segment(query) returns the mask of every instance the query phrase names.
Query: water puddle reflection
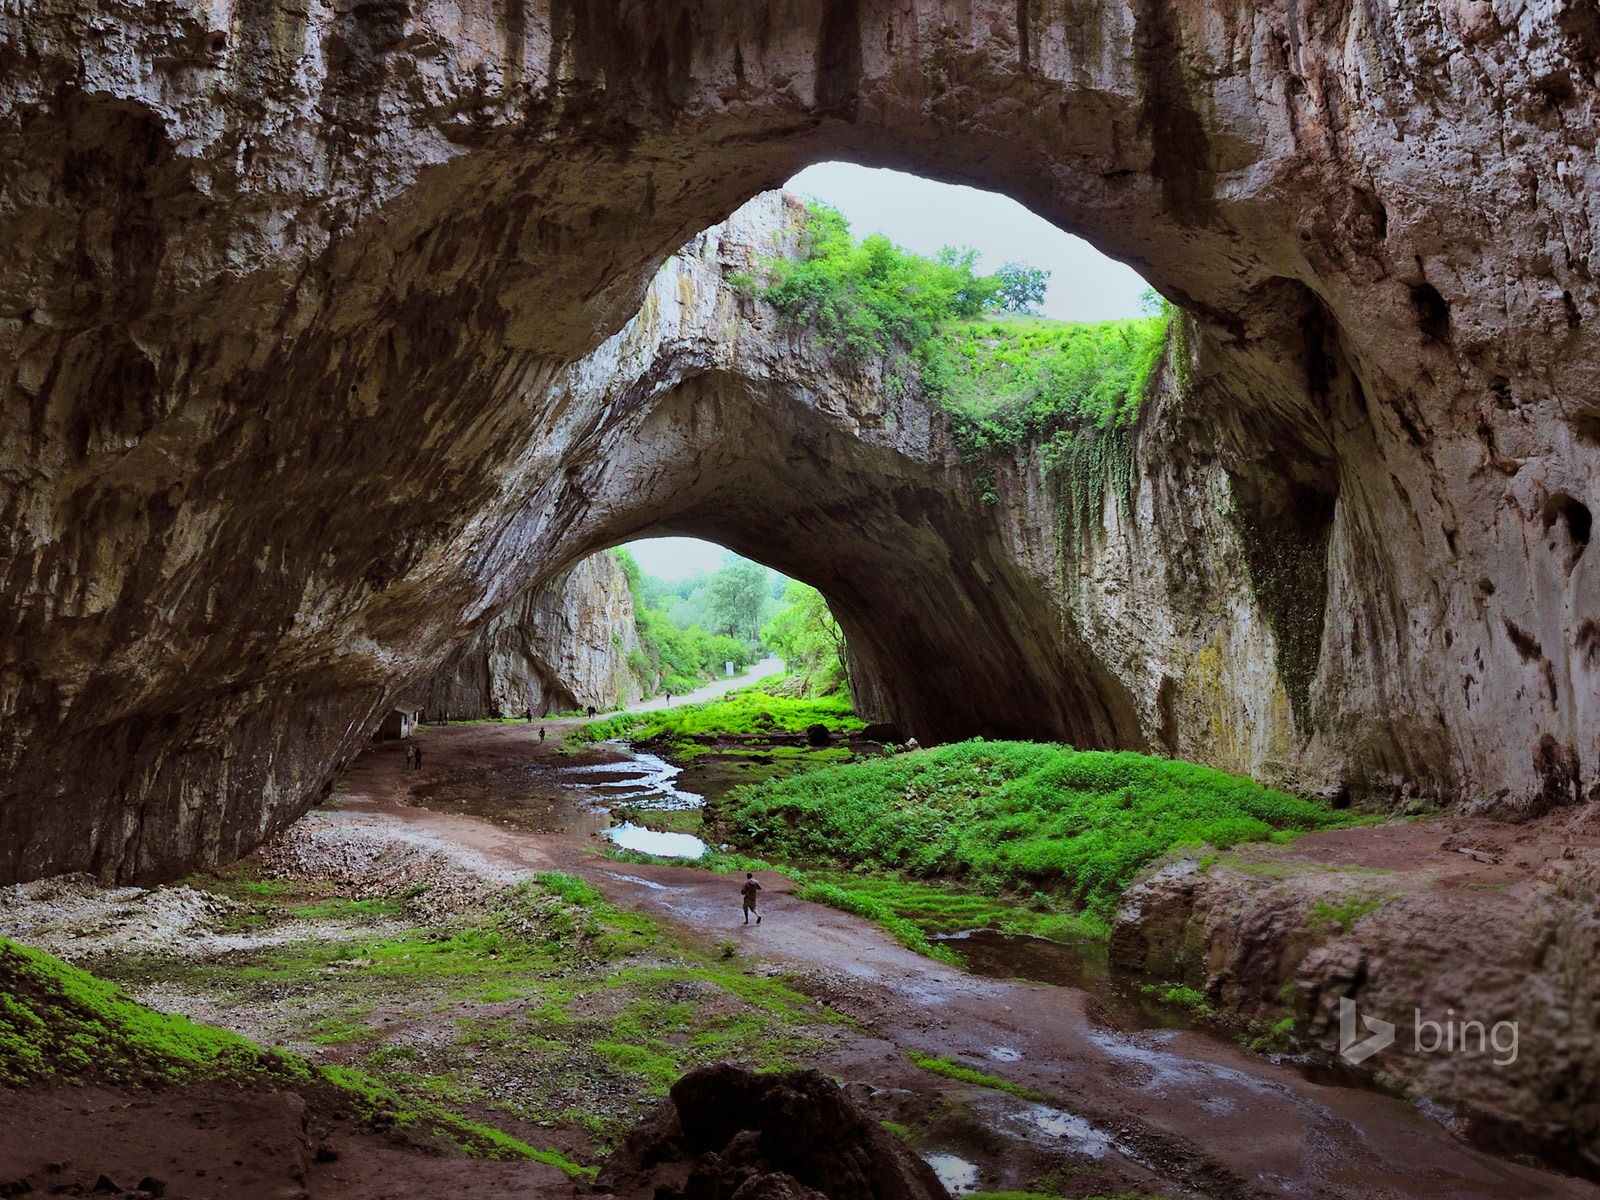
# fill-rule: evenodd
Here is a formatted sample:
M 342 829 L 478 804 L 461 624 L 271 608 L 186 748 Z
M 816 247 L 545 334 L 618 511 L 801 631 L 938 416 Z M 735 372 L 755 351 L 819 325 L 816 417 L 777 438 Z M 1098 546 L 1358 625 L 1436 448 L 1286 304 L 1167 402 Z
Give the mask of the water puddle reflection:
M 607 825 L 597 831 L 620 848 L 661 857 L 698 860 L 706 851 L 706 845 L 700 837 L 685 833 L 656 830 L 629 818 L 644 812 L 678 812 L 702 808 L 704 796 L 678 787 L 676 781 L 683 769 L 653 754 L 634 751 L 624 742 L 604 743 L 629 756 L 619 761 L 561 768 L 559 775 L 563 787 L 585 799 L 591 811 L 607 818 Z
M 706 846 L 702 840 L 692 835 L 654 830 L 627 821 L 603 830 L 603 836 L 621 848 L 662 857 L 698 859 L 706 852 Z
M 934 1171 L 940 1182 L 953 1197 L 965 1195 L 977 1191 L 979 1172 L 977 1165 L 954 1154 L 947 1153 L 923 1154 L 924 1160 Z

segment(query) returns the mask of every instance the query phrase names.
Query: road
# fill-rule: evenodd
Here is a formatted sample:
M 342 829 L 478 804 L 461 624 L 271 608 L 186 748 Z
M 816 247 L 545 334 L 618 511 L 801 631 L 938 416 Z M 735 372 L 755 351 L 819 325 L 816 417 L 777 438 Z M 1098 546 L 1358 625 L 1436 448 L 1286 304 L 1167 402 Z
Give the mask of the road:
M 673 695 L 671 704 L 695 703 L 716 698 L 736 689 L 750 685 L 768 675 L 780 673 L 784 668 L 783 660 L 774 656 L 762 660 L 754 664 L 744 672 L 731 678 L 718 679 L 684 695 Z M 630 704 L 622 711 L 632 713 L 658 710 L 669 706 L 666 697 L 660 696 Z

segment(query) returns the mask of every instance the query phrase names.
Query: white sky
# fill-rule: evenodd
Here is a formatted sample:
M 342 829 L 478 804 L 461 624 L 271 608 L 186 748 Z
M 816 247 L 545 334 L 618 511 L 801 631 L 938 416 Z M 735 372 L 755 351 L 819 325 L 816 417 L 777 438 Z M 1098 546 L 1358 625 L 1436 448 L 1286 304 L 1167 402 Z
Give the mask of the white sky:
M 677 537 L 643 539 L 627 545 L 644 573 L 669 581 L 678 581 L 700 572 L 711 573 L 721 568 L 725 550 L 721 546 L 701 540 Z
M 946 245 L 978 249 L 981 269 L 988 274 L 1013 261 L 1051 270 L 1051 276 L 1042 314 L 1059 319 L 1090 321 L 1141 315 L 1138 300 L 1149 285 L 1130 268 L 1107 257 L 1086 242 L 1060 230 L 1009 198 L 969 187 L 940 183 L 894 171 L 831 161 L 806 168 L 784 186 L 802 197 L 820 199 L 841 210 L 858 237 L 880 232 L 907 249 L 930 256 Z
M 989 273 L 1009 262 L 1018 262 L 1052 271 L 1042 314 L 1059 319 L 1088 321 L 1141 315 L 1139 298 L 1149 285 L 1130 268 L 1104 256 L 1086 242 L 1060 230 L 1009 198 L 968 187 L 940 183 L 899 172 L 831 161 L 809 167 L 791 179 L 785 188 L 803 197 L 822 200 L 843 211 L 857 237 L 880 232 L 910 250 L 930 256 L 946 245 L 978 249 L 981 269 Z M 655 538 L 629 544 L 643 572 L 671 582 L 721 568 L 724 548 L 711 543 L 687 538 Z

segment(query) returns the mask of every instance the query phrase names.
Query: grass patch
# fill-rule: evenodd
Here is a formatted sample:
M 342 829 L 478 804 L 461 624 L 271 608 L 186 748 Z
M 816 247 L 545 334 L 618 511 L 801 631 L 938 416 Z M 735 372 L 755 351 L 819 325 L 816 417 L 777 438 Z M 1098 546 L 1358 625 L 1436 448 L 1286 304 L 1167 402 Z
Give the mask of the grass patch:
M 930 1056 L 917 1051 L 906 1051 L 906 1058 L 915 1066 L 956 1081 L 999 1090 L 1036 1103 L 1051 1103 L 1050 1097 L 1024 1085 L 979 1071 L 956 1062 L 950 1058 Z
M 945 946 L 933 944 L 916 924 L 897 915 L 889 905 L 866 893 L 851 891 L 832 883 L 818 882 L 805 885 L 798 894 L 803 899 L 819 903 L 872 920 L 886 929 L 902 945 L 928 957 L 959 967 L 965 965 L 959 956 Z
M 1146 984 L 1141 986 L 1141 991 L 1163 1003 L 1182 1009 L 1197 1018 L 1208 1021 L 1219 1021 L 1221 1016 L 1207 1000 L 1202 992 L 1188 986 L 1176 984 Z
M 808 871 L 803 873 L 808 884 L 828 884 L 881 905 L 895 917 L 909 921 L 928 934 L 950 934 L 975 929 L 991 929 L 1008 934 L 1041 937 L 1064 942 L 1102 940 L 1110 935 L 1107 923 L 1077 912 L 1057 898 L 1038 892 L 1023 894 L 980 894 L 947 881 L 913 879 L 889 873 L 868 875 L 837 871 Z
M 492 1157 L 527 1158 L 556 1165 L 577 1178 L 593 1178 L 594 1170 L 573 1163 L 557 1152 L 535 1149 L 497 1130 L 460 1117 L 422 1099 L 405 1097 L 366 1072 L 340 1067 L 317 1067 L 292 1052 L 265 1048 L 237 1034 L 153 1010 L 133 1000 L 114 984 L 32 949 L 0 937 L 0 1085 L 21 1086 L 36 1082 L 99 1083 L 132 1088 L 217 1080 L 269 1090 L 288 1087 L 329 1108 L 347 1108 L 363 1119 L 385 1112 L 405 1131 L 446 1137 L 473 1153 Z
M 1333 901 L 1321 899 L 1313 901 L 1307 909 L 1306 922 L 1313 931 L 1347 932 L 1362 917 L 1378 909 L 1393 897 L 1370 893 L 1361 893 Z
M 818 1006 L 780 980 L 744 974 L 737 963 L 683 946 L 650 916 L 616 910 L 590 882 L 551 871 L 500 894 L 486 907 L 439 926 L 365 931 L 363 910 L 316 896 L 314 931 L 302 941 L 226 951 L 213 958 L 151 954 L 118 956 L 104 968 L 135 986 L 159 985 L 164 995 L 193 997 L 203 1011 L 237 1012 L 251 1030 L 315 1056 L 337 1046 L 341 1065 L 318 1069 L 293 1053 L 282 1056 L 314 1081 L 340 1089 L 339 1107 L 359 1114 L 384 1112 L 410 1133 L 438 1131 L 474 1152 L 556 1160 L 493 1129 L 451 1115 L 464 1107 L 583 1130 L 602 1146 L 622 1135 L 687 1069 L 729 1059 L 760 1069 L 791 1069 L 820 1046 L 823 1030 L 848 1020 Z M 192 1026 L 246 1053 L 274 1055 L 234 1035 Z M 9 1065 L 22 1057 L 12 1043 L 0 1036 L 0 1060 Z M 295 897 L 279 900 L 276 917 L 304 912 Z M 362 1014 L 383 1012 L 382 1026 L 364 1024 Z
M 902 871 L 914 877 L 940 876 L 959 879 L 974 891 L 1062 894 L 1096 920 L 1108 921 L 1122 891 L 1142 868 L 1176 847 L 1286 840 L 1295 833 L 1351 824 L 1351 815 L 1199 765 L 1125 752 L 1086 752 L 1059 745 L 975 740 L 924 751 L 815 770 L 786 779 L 733 790 L 719 803 L 719 826 L 734 845 L 787 858 Z
M 725 734 L 762 735 L 776 732 L 799 733 L 812 724 L 825 724 L 835 735 L 853 733 L 865 727 L 850 709 L 848 697 L 839 695 L 804 699 L 776 696 L 753 690 L 739 690 L 716 700 L 639 713 L 621 714 L 603 721 L 590 722 L 569 735 L 574 742 L 583 743 L 625 737 L 641 741 L 663 736 L 674 739 Z
M 264 1049 L 239 1035 L 154 1011 L 132 1000 L 113 984 L 28 947 L 0 937 L 0 1084 L 20 1085 L 45 1079 L 136 1086 L 201 1079 L 226 1079 L 243 1083 L 259 1079 L 283 1080 L 302 1085 L 313 1079 L 308 1064 L 292 1056 Z

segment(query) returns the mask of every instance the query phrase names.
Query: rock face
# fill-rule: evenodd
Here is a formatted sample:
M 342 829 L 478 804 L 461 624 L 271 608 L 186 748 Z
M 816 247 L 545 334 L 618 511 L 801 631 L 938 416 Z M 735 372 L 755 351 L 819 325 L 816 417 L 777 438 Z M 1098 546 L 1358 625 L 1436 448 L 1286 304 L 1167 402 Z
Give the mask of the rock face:
M 1464 1133 L 1503 1153 L 1532 1153 L 1589 1178 L 1600 1176 L 1600 986 L 1594 951 L 1600 940 L 1600 842 L 1594 823 L 1563 814 L 1516 827 L 1438 820 L 1312 836 L 1294 850 L 1243 846 L 1204 865 L 1194 858 L 1171 863 L 1128 891 L 1117 917 L 1110 949 L 1114 965 L 1198 989 L 1225 1015 L 1268 1022 L 1292 1015 L 1297 1037 L 1338 1053 L 1340 1002 L 1351 997 L 1360 1014 L 1393 1023 L 1396 1039 L 1361 1065 L 1386 1086 L 1457 1107 Z
M 1047 2 L 615 5 L 536 0 L 506 6 L 28 3 L 0 14 L 0 196 L 11 252 L 0 266 L 0 615 L 0 879 L 82 870 L 149 879 L 237 855 L 299 813 L 388 704 L 512 601 L 597 549 L 646 532 L 708 535 L 823 588 L 850 634 L 869 708 L 921 740 L 987 731 L 1167 750 L 1305 787 L 1380 796 L 1409 791 L 1523 816 L 1596 797 L 1600 750 L 1600 556 L 1587 553 L 1600 469 L 1594 146 L 1600 27 L 1578 1 L 1424 0 L 1409 5 Z M 893 165 L 1001 189 L 1137 267 L 1188 314 L 1164 392 L 1142 423 L 1127 471 L 1070 493 L 1032 466 L 1001 473 L 995 509 L 972 504 L 972 480 L 913 391 L 872 371 L 848 374 L 724 283 L 774 232 L 751 215 L 667 253 L 804 163 L 832 156 Z
M 620 566 L 606 553 L 588 557 L 575 567 L 520 598 L 487 623 L 470 642 L 425 681 L 410 688 L 406 694 L 433 712 L 454 719 L 540 715 L 592 706 L 604 710 L 642 697 L 643 686 L 629 660 L 640 652 L 633 597 Z
M 670 1099 L 655 1116 L 638 1125 L 606 1165 L 597 1189 L 625 1198 L 716 1200 L 889 1200 L 946 1200 L 948 1195 L 931 1168 L 876 1123 L 863 1117 L 836 1083 L 816 1070 L 764 1076 L 725 1063 L 694 1069 L 672 1086 Z

